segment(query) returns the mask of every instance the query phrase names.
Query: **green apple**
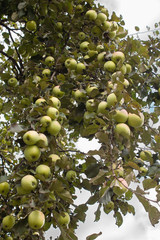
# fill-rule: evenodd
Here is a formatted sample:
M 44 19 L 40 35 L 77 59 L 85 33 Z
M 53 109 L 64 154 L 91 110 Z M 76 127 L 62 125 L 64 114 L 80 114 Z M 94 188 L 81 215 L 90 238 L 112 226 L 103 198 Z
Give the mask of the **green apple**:
M 78 35 L 79 40 L 83 40 L 82 41 L 86 38 L 86 34 L 83 32 L 79 32 Z
M 98 54 L 97 59 L 99 63 L 102 63 L 105 59 L 106 52 L 102 52 Z
M 126 79 L 124 79 L 123 84 L 125 87 L 126 89 L 129 85 L 129 81 Z
M 61 107 L 61 103 L 59 99 L 56 97 L 51 97 L 50 96 L 49 103 L 52 107 L 54 107 L 58 109 Z
M 10 187 L 10 186 L 8 182 L 1 182 L 0 185 L 0 194 L 5 196 L 6 194 L 7 196 L 8 191 L 9 193 Z
M 76 72 L 80 74 L 84 73 L 83 72 L 86 68 L 86 66 L 82 63 L 78 63 L 77 65 Z
M 107 103 L 106 101 L 102 101 L 98 104 L 97 113 L 104 113 L 106 109 L 108 104 Z
M 60 86 L 54 86 L 52 90 L 52 92 L 54 96 L 59 98 L 63 97 L 65 93 L 62 91 L 61 92 Z M 78 65 L 78 64 L 77 63 L 77 65 Z
M 74 59 L 72 58 L 70 58 L 66 60 L 65 63 L 65 67 L 71 70 L 75 70 L 77 66 L 77 61 Z
M 97 37 L 100 37 L 102 35 L 102 31 L 101 30 L 98 26 L 94 26 L 91 30 L 92 34 Z
M 87 99 L 86 106 L 87 111 L 92 112 L 96 110 L 97 108 L 97 104 L 96 104 L 94 99 L 89 99 L 88 101 Z
M 41 125 L 45 128 L 49 126 L 50 122 L 52 121 L 50 117 L 48 116 L 42 116 L 40 120 Z
M 84 52 L 84 53 L 88 51 L 89 47 L 89 42 L 85 41 L 81 43 L 80 46 L 80 51 Z
M 83 12 L 83 6 L 80 4 L 79 3 L 76 7 L 76 12 L 81 13 Z
M 116 110 L 116 112 L 114 116 L 115 121 L 121 123 L 125 123 L 127 121 L 128 117 L 128 112 L 124 109 L 120 110 Z
M 55 164 L 57 160 L 60 160 L 60 157 L 56 154 L 50 154 L 49 157 L 49 159 L 51 159 L 52 164 Z
M 41 164 L 37 166 L 36 169 L 36 173 L 39 179 L 42 180 L 43 180 L 43 178 L 47 179 L 48 178 L 51 176 L 51 171 L 50 167 L 44 164 Z
M 97 15 L 96 22 L 100 23 L 100 24 L 107 20 L 107 16 L 103 13 L 98 13 Z
M 125 75 L 127 72 L 127 70 L 126 65 L 123 64 L 121 68 L 120 67 L 120 71 L 123 72 L 121 73 Z
M 37 143 L 39 139 L 39 135 L 36 131 L 32 130 L 28 131 L 23 135 L 23 140 L 25 144 L 29 145 L 33 145 Z
M 114 39 L 116 36 L 116 31 L 110 31 L 109 30 L 108 35 L 110 39 Z
M 12 215 L 8 215 L 4 217 L 2 221 L 2 227 L 4 230 L 8 230 L 12 229 L 15 224 L 15 217 Z
M 8 85 L 12 87 L 13 87 L 17 86 L 18 82 L 18 80 L 17 79 L 13 77 L 14 78 L 10 78 L 8 81 Z
M 84 92 L 80 90 L 77 90 L 73 92 L 73 96 L 74 96 L 76 101 L 83 101 L 85 98 L 85 93 Z
M 108 81 L 108 87 L 112 89 L 114 88 L 114 86 L 112 82 L 113 81 Z
M 28 221 L 29 227 L 36 230 L 40 229 L 44 226 L 45 222 L 45 215 L 43 214 L 44 213 L 38 210 L 35 210 L 31 212 L 28 216 Z
M 38 83 L 39 82 L 41 81 L 41 77 L 37 76 L 39 75 L 34 75 L 33 78 L 34 82 Z
M 53 120 L 53 122 L 52 120 L 47 129 L 48 133 L 52 135 L 57 136 L 61 129 L 61 125 L 57 120 Z
M 86 15 L 89 20 L 94 20 L 92 21 L 96 20 L 97 16 L 97 14 L 95 10 L 88 10 L 86 13 Z
M 41 148 L 44 148 L 48 146 L 48 140 L 45 134 L 41 133 L 39 133 L 39 139 L 37 143 L 37 146 Z
M 92 97 L 93 98 L 100 93 L 99 92 L 99 91 L 97 87 L 95 86 L 89 86 L 91 85 L 87 86 L 86 91 L 87 95 Z
M 56 25 L 56 27 L 58 31 L 62 31 L 63 27 L 63 26 L 62 22 L 57 22 Z
M 35 103 L 37 105 L 42 105 L 47 102 L 46 101 L 46 100 L 42 98 L 40 98 L 36 100 Z
M 37 181 L 35 177 L 31 175 L 27 174 L 29 175 L 25 175 L 21 180 L 21 184 L 22 188 L 26 191 L 30 191 L 34 190 L 37 186 Z
M 145 151 L 141 151 L 140 154 L 140 158 L 145 161 L 149 161 L 152 157 L 152 153 L 148 150 L 143 150 Z
M 100 44 L 98 45 L 97 45 L 96 49 L 98 52 L 102 52 L 104 50 L 104 46 Z
M 51 56 L 49 56 L 45 58 L 45 64 L 50 67 L 51 66 L 53 66 L 55 61 L 53 57 Z
M 140 167 L 139 169 L 141 173 L 141 175 L 145 176 L 148 171 L 147 168 L 143 167 Z
M 31 103 L 29 98 L 25 98 L 21 99 L 20 103 L 21 103 L 23 107 L 28 107 Z
M 27 146 L 24 151 L 24 155 L 26 160 L 30 162 L 32 162 L 36 161 L 40 158 L 41 154 L 41 152 L 39 148 L 37 147 L 39 146 L 33 145 L 29 146 Z
M 131 65 L 127 63 L 126 65 L 126 69 L 127 73 L 128 74 L 132 72 L 132 66 Z
M 68 213 L 66 212 L 62 212 L 61 215 L 58 216 L 57 220 L 59 225 L 68 225 L 70 222 L 70 217 Z
M 42 72 L 43 79 L 46 80 L 50 77 L 51 73 L 50 69 L 44 69 Z
M 53 120 L 58 118 L 59 116 L 59 112 L 57 108 L 53 107 L 49 107 L 47 110 L 47 116 L 48 116 Z
M 133 113 L 134 114 L 130 113 L 129 112 L 128 119 L 128 125 L 135 128 L 140 127 L 143 125 L 143 119 L 139 116 L 138 115 Z
M 98 51 L 94 50 L 88 50 L 88 53 L 89 57 L 93 57 L 98 54 Z
M 108 15 L 108 10 L 107 9 L 103 7 L 101 10 L 101 12 L 107 15 Z
M 117 98 L 115 94 L 116 93 L 112 93 L 108 95 L 107 98 L 107 106 L 110 107 L 114 106 L 117 102 Z
M 118 63 L 120 61 L 123 63 L 125 60 L 125 56 L 123 52 L 118 51 L 113 53 L 111 58 L 114 63 Z
M 109 201 L 108 203 L 104 205 L 103 209 L 106 214 L 107 214 L 113 210 L 114 208 L 114 202 L 113 201 Z
M 123 137 L 128 139 L 129 138 L 131 133 L 130 130 L 129 126 L 127 124 L 123 123 L 118 123 L 115 128 L 115 132 L 119 135 L 123 136 Z
M 33 21 L 28 21 L 26 24 L 26 28 L 28 31 L 35 32 L 37 28 L 37 26 L 36 22 L 32 20 Z
M 12 240 L 14 239 L 10 236 L 6 236 L 5 239 L 6 240 Z
M 113 21 L 111 23 L 111 31 L 117 31 L 119 27 L 118 26 L 117 22 Z
M 110 30 L 111 26 L 111 22 L 107 21 L 104 21 L 101 25 L 101 27 L 103 31 L 107 31 Z
M 69 170 L 66 174 L 66 179 L 70 182 L 72 182 L 76 180 L 77 175 L 75 171 L 71 170 Z
M 106 63 L 105 61 L 104 68 L 105 71 L 114 72 L 116 68 L 116 67 L 115 63 L 112 61 L 107 61 Z

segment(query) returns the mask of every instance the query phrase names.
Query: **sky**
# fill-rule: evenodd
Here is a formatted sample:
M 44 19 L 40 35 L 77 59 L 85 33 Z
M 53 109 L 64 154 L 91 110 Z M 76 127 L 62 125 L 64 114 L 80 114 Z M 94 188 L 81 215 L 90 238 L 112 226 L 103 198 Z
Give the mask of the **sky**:
M 80 223 L 78 230 L 77 229 L 78 240 L 85 240 L 87 236 L 93 233 L 98 233 L 101 231 L 103 234 L 96 239 L 99 240 L 136 240 L 143 240 L 141 239 L 150 240 L 159 240 L 160 236 L 160 224 L 158 224 L 154 227 L 150 224 L 148 216 L 143 207 L 138 201 L 135 197 L 130 203 L 134 204 L 136 211 L 135 216 L 127 214 L 124 218 L 123 224 L 119 229 L 115 224 L 115 220 L 110 212 L 109 216 L 108 214 L 102 213 L 101 218 L 99 222 L 94 222 L 94 213 L 97 207 L 96 205 L 90 207 L 87 213 L 87 218 L 85 223 Z M 115 11 L 118 16 L 122 15 L 125 22 L 125 27 L 129 32 L 131 34 L 135 33 L 135 26 L 140 26 L 140 32 L 146 31 L 146 26 L 148 26 L 152 29 L 154 29 L 154 23 L 160 22 L 160 0 L 100 0 L 96 2 L 98 2 L 105 6 L 110 12 Z M 98 145 L 96 141 L 92 142 L 86 141 L 81 139 L 78 143 L 79 149 L 87 152 L 88 148 L 93 149 L 98 148 Z M 78 194 L 78 199 L 76 203 L 82 204 L 87 201 L 88 195 L 87 191 L 82 193 Z M 59 231 L 55 229 L 51 229 L 46 235 L 46 239 L 49 240 L 49 236 L 53 236 L 53 240 L 58 236 Z M 141 34 L 140 37 L 145 38 L 146 34 Z M 151 196 L 154 200 L 154 193 L 151 193 Z M 85 148 L 87 145 L 87 149 Z

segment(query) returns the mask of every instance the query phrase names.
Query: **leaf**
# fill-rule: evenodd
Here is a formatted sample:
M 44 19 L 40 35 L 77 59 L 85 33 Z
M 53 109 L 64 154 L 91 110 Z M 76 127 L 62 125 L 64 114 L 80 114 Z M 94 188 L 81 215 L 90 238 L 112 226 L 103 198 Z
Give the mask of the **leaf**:
M 128 161 L 126 165 L 134 169 L 139 170 L 140 170 L 140 167 L 135 163 L 131 161 L 129 161 L 129 163 Z
M 151 179 L 144 179 L 142 183 L 143 183 L 143 186 L 144 190 L 149 190 L 147 189 L 153 188 L 157 186 L 157 182 L 155 180 Z
M 93 240 L 97 238 L 98 236 L 102 235 L 102 232 L 100 232 L 97 234 L 95 233 L 91 235 L 87 236 L 86 240 Z
M 99 168 L 100 168 L 99 164 L 93 163 L 91 163 L 87 168 L 85 171 L 86 176 L 89 178 L 91 178 L 96 177 L 99 172 Z
M 135 30 L 138 31 L 141 29 L 137 26 L 135 26 Z
M 16 124 L 12 124 L 9 129 L 10 132 L 17 133 L 21 132 L 25 130 L 22 125 L 17 124 L 15 123 Z
M 102 132 L 98 132 L 97 134 L 96 132 L 96 137 L 98 138 L 100 142 L 104 143 L 108 143 L 108 135 L 107 134 Z
M 71 203 L 73 203 L 72 197 L 69 191 L 65 190 L 62 191 L 64 192 L 57 192 L 57 195 L 65 201 Z
M 160 217 L 160 213 L 156 207 L 152 206 L 150 206 L 148 210 L 149 217 L 150 221 L 153 226 L 159 222 Z
M 95 204 L 98 200 L 99 198 L 99 193 L 94 194 L 96 195 L 91 196 L 87 202 L 87 204 L 91 205 Z
M 148 212 L 150 205 L 149 201 L 146 199 L 144 199 L 146 198 L 140 195 L 135 193 L 136 196 L 143 206 L 146 212 Z
M 101 213 L 100 208 L 101 208 L 101 204 L 99 204 L 97 209 L 95 213 L 94 212 L 95 216 L 95 220 L 93 221 L 97 221 L 95 222 L 99 221 Z
M 116 220 L 116 224 L 119 228 L 122 224 L 123 222 L 123 220 L 122 216 L 120 212 L 116 212 L 114 215 L 114 216 Z
M 90 184 L 91 183 L 94 185 L 98 185 L 102 183 L 103 182 L 104 182 L 106 174 L 106 171 L 104 170 L 100 170 L 96 177 L 95 177 L 90 180 Z

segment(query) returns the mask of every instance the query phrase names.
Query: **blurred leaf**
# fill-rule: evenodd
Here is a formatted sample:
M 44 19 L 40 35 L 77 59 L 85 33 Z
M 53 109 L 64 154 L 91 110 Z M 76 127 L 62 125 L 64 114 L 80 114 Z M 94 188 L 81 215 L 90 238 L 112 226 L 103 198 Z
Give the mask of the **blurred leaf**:
M 96 233 L 91 235 L 87 236 L 86 240 L 93 240 L 97 238 L 98 236 L 102 235 L 102 232 L 101 232 L 97 234 Z
M 157 182 L 155 180 L 151 179 L 144 179 L 142 183 L 143 183 L 143 186 L 144 190 L 149 190 L 147 189 L 153 188 L 157 186 Z
M 114 216 L 116 220 L 116 224 L 119 228 L 122 224 L 123 222 L 123 220 L 122 216 L 120 212 L 116 212 L 114 215 Z
M 155 223 L 156 225 L 159 221 L 160 217 L 160 213 L 156 207 L 152 206 L 150 206 L 148 210 L 149 218 L 152 225 L 155 226 Z

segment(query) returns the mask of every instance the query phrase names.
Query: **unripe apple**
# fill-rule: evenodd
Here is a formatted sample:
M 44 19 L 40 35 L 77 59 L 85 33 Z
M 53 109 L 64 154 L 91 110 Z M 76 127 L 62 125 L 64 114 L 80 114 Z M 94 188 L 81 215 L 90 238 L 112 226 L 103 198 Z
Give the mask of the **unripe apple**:
M 118 51 L 113 53 L 111 58 L 114 63 L 118 63 L 120 61 L 123 63 L 125 60 L 125 56 L 123 52 Z
M 77 65 L 76 72 L 80 74 L 83 73 L 83 72 L 86 68 L 86 66 L 82 63 L 78 63 Z
M 99 92 L 99 91 L 97 87 L 95 86 L 87 86 L 86 91 L 88 96 L 91 96 L 93 98 L 100 93 Z
M 140 127 L 143 125 L 143 119 L 139 116 L 136 114 L 129 113 L 128 118 L 128 125 L 135 128 Z
M 60 157 L 56 154 L 50 154 L 49 157 L 49 159 L 51 159 L 52 164 L 55 164 L 57 160 L 60 160 Z
M 114 72 L 116 68 L 116 67 L 115 63 L 112 61 L 107 61 L 106 63 L 105 61 L 104 68 L 105 71 Z
M 57 22 L 56 25 L 56 27 L 58 31 L 62 31 L 63 27 L 63 26 L 62 22 Z
M 56 97 L 51 97 L 50 96 L 49 103 L 52 107 L 54 107 L 58 109 L 61 107 L 61 103 L 59 99 Z
M 40 120 L 41 125 L 45 128 L 49 126 L 50 122 L 52 121 L 50 117 L 48 116 L 42 116 Z
M 127 72 L 127 70 L 126 65 L 123 64 L 121 68 L 120 67 L 120 71 L 123 72 L 121 73 L 125 75 Z
M 129 81 L 126 79 L 124 79 L 123 85 L 127 88 L 129 85 Z
M 39 133 L 39 139 L 37 143 L 37 146 L 41 148 L 44 148 L 48 146 L 48 140 L 45 134 L 41 133 Z
M 96 49 L 98 52 L 102 52 L 104 50 L 104 46 L 100 44 L 98 45 L 97 45 Z
M 125 123 L 127 121 L 128 117 L 128 112 L 124 109 L 120 110 L 116 110 L 116 112 L 114 116 L 115 121 L 121 123 Z
M 68 225 L 70 222 L 70 217 L 68 213 L 66 212 L 62 212 L 61 215 L 58 216 L 57 220 L 59 225 Z
M 127 75 L 128 74 L 132 72 L 132 66 L 130 64 L 126 64 Z
M 5 239 L 6 240 L 12 240 L 14 239 L 10 236 L 6 236 Z
M 110 30 L 111 26 L 111 22 L 107 21 L 104 21 L 101 25 L 101 27 L 103 31 L 107 31 Z
M 110 31 L 109 30 L 108 35 L 110 39 L 114 39 L 116 36 L 116 31 Z
M 98 54 L 98 51 L 94 50 L 88 50 L 88 53 L 89 57 L 93 57 Z
M 50 69 L 44 69 L 42 72 L 43 79 L 46 80 L 50 77 L 51 73 Z
M 48 133 L 52 135 L 57 136 L 61 129 L 61 125 L 60 124 L 57 120 L 53 120 L 53 122 L 52 120 L 47 129 Z
M 86 34 L 83 32 L 79 32 L 78 35 L 79 40 L 84 40 L 86 38 Z
M 113 201 L 109 201 L 108 203 L 104 205 L 103 209 L 106 214 L 107 214 L 113 210 L 114 208 L 114 202 Z
M 96 104 L 94 99 L 89 99 L 88 101 L 87 99 L 86 106 L 87 111 L 92 112 L 96 110 L 97 108 L 97 104 Z
M 33 145 L 37 143 L 39 139 L 39 135 L 36 131 L 32 130 L 29 130 L 31 131 L 27 131 L 23 136 L 23 140 L 25 144 L 26 143 L 28 145 Z
M 57 109 L 54 107 L 49 107 L 47 111 L 47 116 L 48 116 L 53 120 L 58 118 L 59 117 L 59 113 L 58 109 Z
M 98 20 L 102 23 L 107 20 L 107 16 L 103 13 L 98 13 L 97 15 L 96 22 Z
M 41 154 L 41 152 L 39 148 L 35 145 L 30 145 L 32 146 L 27 146 L 24 151 L 24 155 L 26 160 L 30 162 L 32 162 L 36 161 L 40 158 Z
M 32 20 L 33 21 L 28 21 L 26 24 L 26 28 L 28 31 L 35 32 L 37 28 L 37 26 L 36 22 Z
M 41 180 L 43 180 L 43 177 L 45 179 L 49 178 L 51 174 L 51 170 L 50 167 L 44 164 L 40 164 L 42 165 L 38 165 L 36 169 L 36 173 L 38 178 Z
M 53 87 L 52 91 L 53 95 L 59 98 L 63 97 L 65 93 L 62 91 L 61 92 L 60 86 L 57 86 Z
M 50 67 L 51 66 L 55 65 L 54 64 L 54 58 L 51 56 L 49 56 L 45 58 L 45 64 Z
M 117 31 L 119 27 L 118 28 L 118 24 L 114 21 L 112 21 L 111 24 L 111 31 Z
M 71 58 L 70 58 L 66 60 L 65 63 L 66 68 L 70 69 L 71 70 L 75 70 L 77 66 L 77 61 L 75 59 Z
M 1 182 L 0 185 L 0 194 L 5 196 L 6 194 L 7 196 L 8 191 L 9 193 L 10 187 L 10 186 L 8 182 Z
M 31 212 L 28 217 L 28 221 L 29 227 L 36 230 L 40 229 L 44 226 L 45 222 L 45 215 L 43 214 L 44 213 L 38 210 L 35 210 Z
M 75 171 L 71 170 L 69 170 L 66 174 L 66 179 L 70 182 L 72 182 L 76 180 L 77 175 Z
M 11 215 L 8 215 L 4 217 L 2 221 L 2 227 L 4 230 L 8 230 L 12 229 L 15 224 L 15 217 Z
M 144 175 L 145 176 L 148 171 L 147 168 L 143 167 L 140 167 L 139 169 L 141 173 L 141 175 Z
M 85 93 L 84 92 L 80 90 L 75 90 L 77 91 L 73 92 L 74 98 L 75 96 L 76 101 L 83 101 L 85 98 Z
M 106 52 L 102 52 L 98 54 L 97 59 L 99 63 L 102 63 L 105 59 Z
M 96 20 L 97 16 L 97 14 L 95 10 L 88 10 L 86 13 L 87 18 L 90 20 Z
M 36 100 L 35 103 L 37 105 L 42 105 L 47 102 L 46 101 L 46 100 L 42 98 L 40 98 Z
M 21 99 L 20 103 L 21 103 L 23 107 L 28 107 L 31 103 L 29 98 L 25 98 Z
M 106 109 L 108 104 L 107 103 L 106 101 L 101 101 L 98 105 L 97 113 L 104 113 Z
M 24 176 L 21 180 L 21 184 L 22 188 L 26 191 L 30 191 L 34 190 L 37 186 L 37 181 L 35 177 L 31 175 L 28 175 Z
M 140 158 L 145 161 L 149 161 L 152 157 L 152 153 L 148 150 L 143 150 L 145 151 L 141 151 L 140 154 Z
M 112 93 L 108 95 L 107 98 L 107 106 L 110 107 L 114 106 L 117 102 L 117 98 L 115 94 L 116 93 Z
M 117 124 L 115 128 L 115 132 L 119 135 L 123 136 L 123 137 L 128 139 L 130 137 L 130 133 L 131 135 L 130 129 L 127 124 L 123 123 L 118 123 L 120 124 Z
M 79 3 L 76 7 L 76 12 L 81 13 L 83 12 L 83 6 L 80 4 Z
M 14 78 L 10 78 L 8 81 L 8 85 L 12 87 L 13 87 L 17 86 L 18 82 L 18 80 L 17 79 L 13 77 Z
M 100 37 L 102 35 L 102 31 L 101 30 L 98 26 L 94 26 L 91 30 L 92 34 L 97 37 Z
M 85 41 L 81 43 L 80 46 L 80 51 L 84 52 L 84 53 L 88 51 L 89 46 L 89 42 Z

